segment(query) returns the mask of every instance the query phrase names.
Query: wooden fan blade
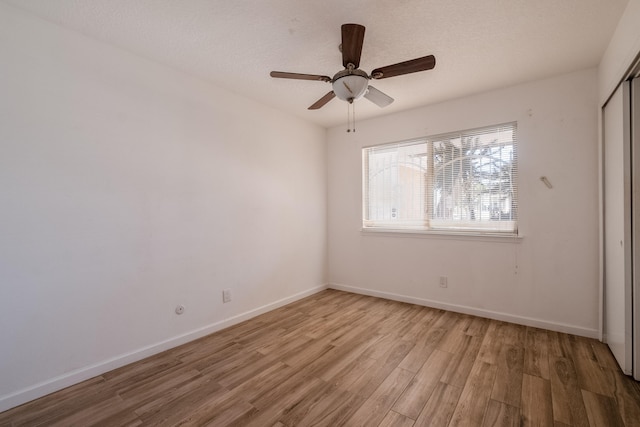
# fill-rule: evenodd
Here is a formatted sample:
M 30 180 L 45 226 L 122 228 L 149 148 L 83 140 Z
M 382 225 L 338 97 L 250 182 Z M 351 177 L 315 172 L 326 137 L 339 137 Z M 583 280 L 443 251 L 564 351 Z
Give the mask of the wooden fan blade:
M 308 108 L 310 110 L 315 110 L 320 108 L 330 101 L 335 97 L 335 94 L 332 90 L 325 95 Z
M 278 78 L 294 79 L 309 80 L 315 80 L 319 81 L 330 82 L 332 79 L 328 76 L 308 74 L 293 73 L 276 71 L 272 71 L 270 74 L 271 77 Z
M 391 104 L 394 100 L 394 99 L 370 85 L 369 85 L 367 91 L 364 96 L 367 99 L 382 108 L 387 106 Z
M 365 27 L 358 24 L 343 24 L 341 28 L 342 34 L 342 45 L 341 43 L 343 61 L 343 65 L 346 69 L 349 63 L 353 64 L 357 69 L 359 66 L 364 39 Z
M 423 57 L 375 69 L 371 73 L 371 77 L 375 79 L 381 79 L 428 70 L 433 69 L 436 63 L 435 57 L 432 55 Z

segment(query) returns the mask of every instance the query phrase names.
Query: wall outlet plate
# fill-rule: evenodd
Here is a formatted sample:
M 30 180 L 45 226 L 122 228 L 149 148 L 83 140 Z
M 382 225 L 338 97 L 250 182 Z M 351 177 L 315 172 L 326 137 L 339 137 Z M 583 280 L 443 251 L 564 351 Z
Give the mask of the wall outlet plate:
M 447 276 L 440 276 L 440 280 L 439 283 L 441 288 L 447 288 L 448 286 L 448 280 Z
M 231 290 L 229 289 L 225 289 L 227 290 L 223 290 L 223 303 L 227 303 L 231 301 L 232 297 L 231 296 Z

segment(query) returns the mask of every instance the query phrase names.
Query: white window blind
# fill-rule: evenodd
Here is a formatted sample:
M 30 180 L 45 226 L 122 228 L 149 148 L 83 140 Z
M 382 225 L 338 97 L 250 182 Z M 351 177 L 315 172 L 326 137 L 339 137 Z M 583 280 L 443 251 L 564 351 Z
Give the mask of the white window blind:
M 363 148 L 363 228 L 430 230 L 445 230 L 450 232 L 497 233 L 517 234 L 517 155 L 516 122 L 442 135 L 399 143 Z

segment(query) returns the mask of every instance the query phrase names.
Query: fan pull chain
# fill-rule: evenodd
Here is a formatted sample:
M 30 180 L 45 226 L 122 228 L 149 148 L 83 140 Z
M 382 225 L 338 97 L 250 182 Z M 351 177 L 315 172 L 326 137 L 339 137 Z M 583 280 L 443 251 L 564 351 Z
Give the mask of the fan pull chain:
M 347 113 L 347 132 L 354 132 L 356 131 L 355 126 L 355 106 L 353 102 L 347 104 L 348 108 Z
M 350 108 L 351 104 L 347 103 L 347 128 L 346 132 L 348 133 L 351 132 L 350 125 Z
M 352 132 L 356 133 L 355 132 L 356 130 L 355 127 L 355 103 L 353 103 L 352 106 Z

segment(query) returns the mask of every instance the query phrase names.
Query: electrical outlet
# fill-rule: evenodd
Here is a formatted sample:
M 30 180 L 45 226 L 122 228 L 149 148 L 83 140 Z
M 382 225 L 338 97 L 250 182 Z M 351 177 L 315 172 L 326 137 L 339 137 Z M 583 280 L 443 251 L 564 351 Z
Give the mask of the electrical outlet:
M 440 280 L 439 283 L 441 288 L 447 288 L 448 286 L 448 277 L 446 276 L 440 276 Z
M 223 303 L 227 303 L 231 301 L 232 300 L 231 291 L 230 289 L 225 289 L 227 290 L 223 290 Z

